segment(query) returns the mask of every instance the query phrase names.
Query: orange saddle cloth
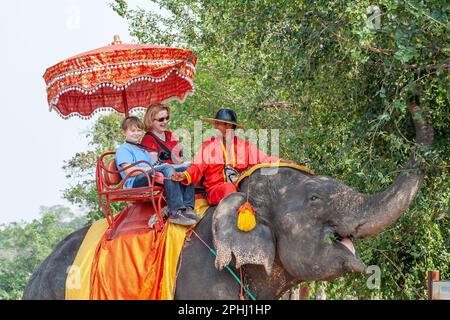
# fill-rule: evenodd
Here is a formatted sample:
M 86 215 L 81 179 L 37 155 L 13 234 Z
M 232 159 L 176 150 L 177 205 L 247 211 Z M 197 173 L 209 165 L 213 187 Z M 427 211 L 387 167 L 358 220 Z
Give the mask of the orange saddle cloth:
M 117 219 L 118 225 L 113 239 L 109 239 L 109 232 L 107 223 L 103 220 L 99 221 L 91 227 L 82 244 L 66 281 L 66 299 L 117 300 L 168 300 L 173 299 L 178 261 L 184 242 L 188 227 L 166 223 L 161 231 L 157 232 L 149 228 L 148 223 L 149 219 L 152 214 L 151 208 L 142 203 L 133 205 L 124 210 Z M 195 210 L 202 218 L 208 207 L 206 200 L 197 198 Z
M 166 223 L 162 231 L 157 233 L 152 231 L 119 235 L 112 240 L 108 240 L 105 235 L 101 241 L 92 265 L 90 299 L 93 300 L 125 300 L 129 299 L 136 300 L 148 299 L 155 300 L 161 299 L 162 291 L 160 287 L 163 275 L 164 267 L 164 257 L 168 224 Z

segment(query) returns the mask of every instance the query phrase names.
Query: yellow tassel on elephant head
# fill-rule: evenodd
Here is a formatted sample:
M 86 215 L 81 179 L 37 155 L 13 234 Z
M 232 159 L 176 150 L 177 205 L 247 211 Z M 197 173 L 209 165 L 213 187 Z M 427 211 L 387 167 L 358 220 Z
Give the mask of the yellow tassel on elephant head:
M 238 229 L 245 232 L 248 232 L 254 229 L 256 226 L 255 212 L 252 206 L 249 202 L 245 202 L 238 210 L 237 215 L 238 213 L 237 225 Z

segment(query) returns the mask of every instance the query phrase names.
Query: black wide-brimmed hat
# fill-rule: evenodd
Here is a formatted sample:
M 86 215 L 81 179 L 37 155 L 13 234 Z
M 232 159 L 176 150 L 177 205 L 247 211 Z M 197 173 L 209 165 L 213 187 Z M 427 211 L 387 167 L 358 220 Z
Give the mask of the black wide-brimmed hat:
M 237 124 L 237 118 L 236 113 L 232 110 L 223 108 L 218 110 L 214 119 L 212 118 L 205 118 L 204 121 L 211 123 L 215 123 L 219 122 L 232 124 L 237 126 L 235 127 L 243 129 L 246 128 L 242 125 Z

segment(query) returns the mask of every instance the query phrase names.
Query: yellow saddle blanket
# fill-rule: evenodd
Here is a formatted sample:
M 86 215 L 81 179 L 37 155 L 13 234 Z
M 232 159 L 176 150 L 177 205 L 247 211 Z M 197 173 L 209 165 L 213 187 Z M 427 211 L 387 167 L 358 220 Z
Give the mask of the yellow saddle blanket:
M 109 225 L 104 218 L 96 222 L 90 227 L 80 247 L 73 264 L 68 270 L 65 299 L 71 300 L 173 300 L 176 276 L 176 270 L 180 253 L 183 246 L 188 227 L 166 223 L 162 231 L 132 232 L 126 233 L 109 241 L 105 235 Z M 208 207 L 206 199 L 197 199 L 195 205 L 195 211 L 203 217 Z

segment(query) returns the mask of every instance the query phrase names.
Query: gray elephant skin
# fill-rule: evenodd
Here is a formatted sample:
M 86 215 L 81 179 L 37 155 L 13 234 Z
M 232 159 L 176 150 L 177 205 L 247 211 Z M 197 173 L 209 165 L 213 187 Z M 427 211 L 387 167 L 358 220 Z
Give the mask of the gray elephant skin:
M 376 235 L 396 221 L 412 202 L 421 184 L 424 175 L 412 152 L 398 177 L 386 191 L 371 195 L 362 194 L 330 177 L 312 175 L 288 167 L 280 168 L 272 175 L 265 169 L 259 169 L 249 178 L 244 179 L 240 185 L 240 192 L 229 195 L 216 207 L 210 207 L 204 218 L 195 228 L 196 233 L 210 246 L 217 250 L 216 258 L 203 243 L 193 236 L 186 242 L 182 252 L 176 286 L 175 299 L 239 299 L 240 286 L 225 268 L 228 264 L 235 269 L 245 265 L 245 283 L 257 299 L 277 299 L 288 289 L 304 280 L 328 280 L 337 278 L 349 272 L 365 272 L 365 266 L 354 250 L 351 240 Z M 23 299 L 65 299 L 66 270 L 72 263 L 88 229 L 84 228 L 73 233 L 60 242 L 31 277 L 24 293 Z M 415 112 L 420 113 L 417 100 L 413 99 L 409 105 L 415 126 L 417 144 L 430 147 L 433 140 L 433 129 L 424 120 L 427 115 L 417 116 Z M 251 232 L 242 232 L 236 228 L 236 211 L 246 200 L 250 182 L 249 202 L 255 207 L 257 225 Z

